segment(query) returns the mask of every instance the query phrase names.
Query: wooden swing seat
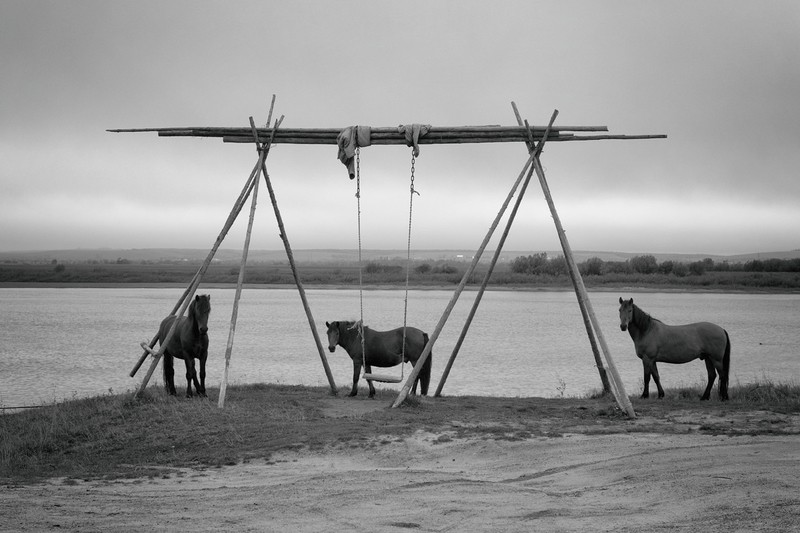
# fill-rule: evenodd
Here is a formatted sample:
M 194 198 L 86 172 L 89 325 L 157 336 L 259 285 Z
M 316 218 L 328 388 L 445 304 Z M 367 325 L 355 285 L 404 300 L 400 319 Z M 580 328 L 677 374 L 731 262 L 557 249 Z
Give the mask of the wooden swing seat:
M 386 383 L 399 383 L 403 381 L 403 377 L 384 374 L 366 373 L 362 376 L 365 380 L 376 381 Z

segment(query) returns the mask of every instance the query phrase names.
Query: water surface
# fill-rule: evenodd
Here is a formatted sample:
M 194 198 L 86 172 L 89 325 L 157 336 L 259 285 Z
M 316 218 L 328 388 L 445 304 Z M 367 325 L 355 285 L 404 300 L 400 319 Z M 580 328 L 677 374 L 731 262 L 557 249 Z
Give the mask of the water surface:
M 141 353 L 139 342 L 150 339 L 183 292 L 179 289 L 81 288 L 0 289 L 0 406 L 35 405 L 68 398 L 134 390 L 144 375 L 143 369 L 132 379 L 128 375 Z M 600 388 L 600 382 L 577 303 L 573 292 L 487 291 L 444 388 L 444 394 L 472 394 L 498 396 L 538 396 L 581 395 Z M 732 342 L 732 385 L 767 380 L 783 383 L 798 383 L 800 376 L 800 295 L 672 293 L 633 293 L 637 305 L 670 325 L 707 319 L 727 328 Z M 242 293 L 229 376 L 232 383 L 328 384 L 296 289 L 251 289 Z M 329 354 L 324 321 L 355 319 L 360 315 L 358 290 L 310 289 L 306 293 L 338 387 L 351 384 L 352 364 L 341 347 Z M 591 292 L 591 300 L 628 394 L 641 392 L 642 370 L 629 335 L 619 330 L 618 297 L 631 295 L 608 292 Z M 207 386 L 216 387 L 221 383 L 234 289 L 200 289 L 212 296 Z M 378 330 L 402 325 L 404 292 L 399 290 L 364 291 L 364 322 Z M 410 291 L 407 323 L 432 333 L 451 297 L 451 290 Z M 465 290 L 434 347 L 432 390 L 436 387 L 476 293 Z M 683 365 L 659 365 L 664 386 L 698 385 L 698 395 L 706 377 L 704 363 L 697 361 Z M 185 384 L 180 360 L 175 375 L 180 394 Z M 161 384 L 160 368 L 152 379 Z M 376 385 L 396 389 L 398 385 Z

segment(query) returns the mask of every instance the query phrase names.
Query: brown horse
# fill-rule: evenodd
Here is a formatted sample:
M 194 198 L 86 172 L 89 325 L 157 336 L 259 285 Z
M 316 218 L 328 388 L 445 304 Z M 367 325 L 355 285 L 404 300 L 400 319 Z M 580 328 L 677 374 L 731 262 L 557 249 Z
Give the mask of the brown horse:
M 623 300 L 620 296 L 619 303 L 620 327 L 622 331 L 628 331 L 634 343 L 637 356 L 642 360 L 644 372 L 644 388 L 641 398 L 649 397 L 649 385 L 651 374 L 658 390 L 658 398 L 664 398 L 664 392 L 661 385 L 656 362 L 675 363 L 686 363 L 698 358 L 705 362 L 708 375 L 708 384 L 700 400 L 708 400 L 717 373 L 719 373 L 719 396 L 721 400 L 728 400 L 728 384 L 730 368 L 730 341 L 727 331 L 716 324 L 705 322 L 676 326 L 667 325 L 649 315 L 633 303 L 633 299 Z
M 342 346 L 353 361 L 353 384 L 349 396 L 355 396 L 362 366 L 365 361 L 363 353 L 366 353 L 366 378 L 369 388 L 369 398 L 374 397 L 375 389 L 369 376 L 372 371 L 370 366 L 383 367 L 391 367 L 409 361 L 415 366 L 429 339 L 428 334 L 414 327 L 405 327 L 405 346 L 403 346 L 403 327 L 387 331 L 376 331 L 364 326 L 364 352 L 359 333 L 360 323 L 352 321 L 336 321 L 331 323 L 326 322 L 330 353 L 334 351 L 337 345 Z M 425 362 L 413 386 L 412 393 L 416 393 L 417 383 L 421 383 L 421 395 L 427 395 L 430 380 L 432 357 L 432 352 Z
M 186 397 L 192 397 L 192 383 L 200 396 L 206 396 L 205 383 L 206 370 L 205 369 L 208 352 L 208 320 L 211 308 L 210 295 L 197 295 L 188 307 L 187 315 L 179 318 L 175 331 L 163 352 L 163 369 L 165 386 L 169 394 L 176 395 L 174 380 L 173 358 L 183 359 L 185 363 L 187 384 Z M 173 323 L 176 319 L 176 315 L 168 315 L 161 323 L 158 334 L 159 343 L 163 344 L 166 337 Z M 194 359 L 198 359 L 200 363 L 200 375 L 198 380 Z

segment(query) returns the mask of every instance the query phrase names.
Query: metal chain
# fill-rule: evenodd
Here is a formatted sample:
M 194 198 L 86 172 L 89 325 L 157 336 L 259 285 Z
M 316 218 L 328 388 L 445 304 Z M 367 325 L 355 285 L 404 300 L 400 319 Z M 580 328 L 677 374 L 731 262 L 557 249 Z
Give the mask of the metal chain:
M 415 189 L 414 185 L 415 177 L 415 163 L 416 157 L 412 151 L 410 185 L 409 215 L 408 224 L 407 255 L 406 282 L 405 289 L 404 306 L 403 339 L 401 357 L 401 376 L 404 376 L 404 366 L 406 339 L 408 300 L 409 283 L 411 260 L 411 241 L 412 223 L 413 203 L 414 193 L 419 194 Z
M 356 179 L 357 189 L 356 193 L 358 217 L 358 252 L 359 274 L 359 303 L 360 309 L 359 334 L 361 342 L 363 368 L 366 373 L 366 360 L 363 315 L 363 271 L 361 217 L 361 189 L 360 166 L 360 149 L 356 147 Z M 404 365 L 405 353 L 409 286 L 411 259 L 411 240 L 413 208 L 413 200 L 414 194 L 419 195 L 414 186 L 415 176 L 415 157 L 412 152 L 410 187 L 409 214 L 407 248 L 407 257 L 406 280 L 404 302 L 403 336 L 401 358 L 401 380 L 404 376 Z
M 358 254 L 359 276 L 359 294 L 360 316 L 358 331 L 361 340 L 363 371 L 366 372 L 366 361 L 365 346 L 363 318 L 364 318 L 363 304 L 362 253 L 361 216 L 361 190 L 360 167 L 360 148 L 356 146 L 356 175 L 357 189 L 356 194 L 358 210 Z

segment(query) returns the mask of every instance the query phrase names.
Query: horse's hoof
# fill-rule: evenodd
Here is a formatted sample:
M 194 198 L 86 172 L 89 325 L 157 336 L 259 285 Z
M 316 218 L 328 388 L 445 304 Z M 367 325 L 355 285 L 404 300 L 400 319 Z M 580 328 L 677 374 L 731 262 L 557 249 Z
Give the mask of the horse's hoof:
M 357 393 L 356 392 L 352 392 L 348 394 L 348 397 L 353 397 L 357 395 Z

